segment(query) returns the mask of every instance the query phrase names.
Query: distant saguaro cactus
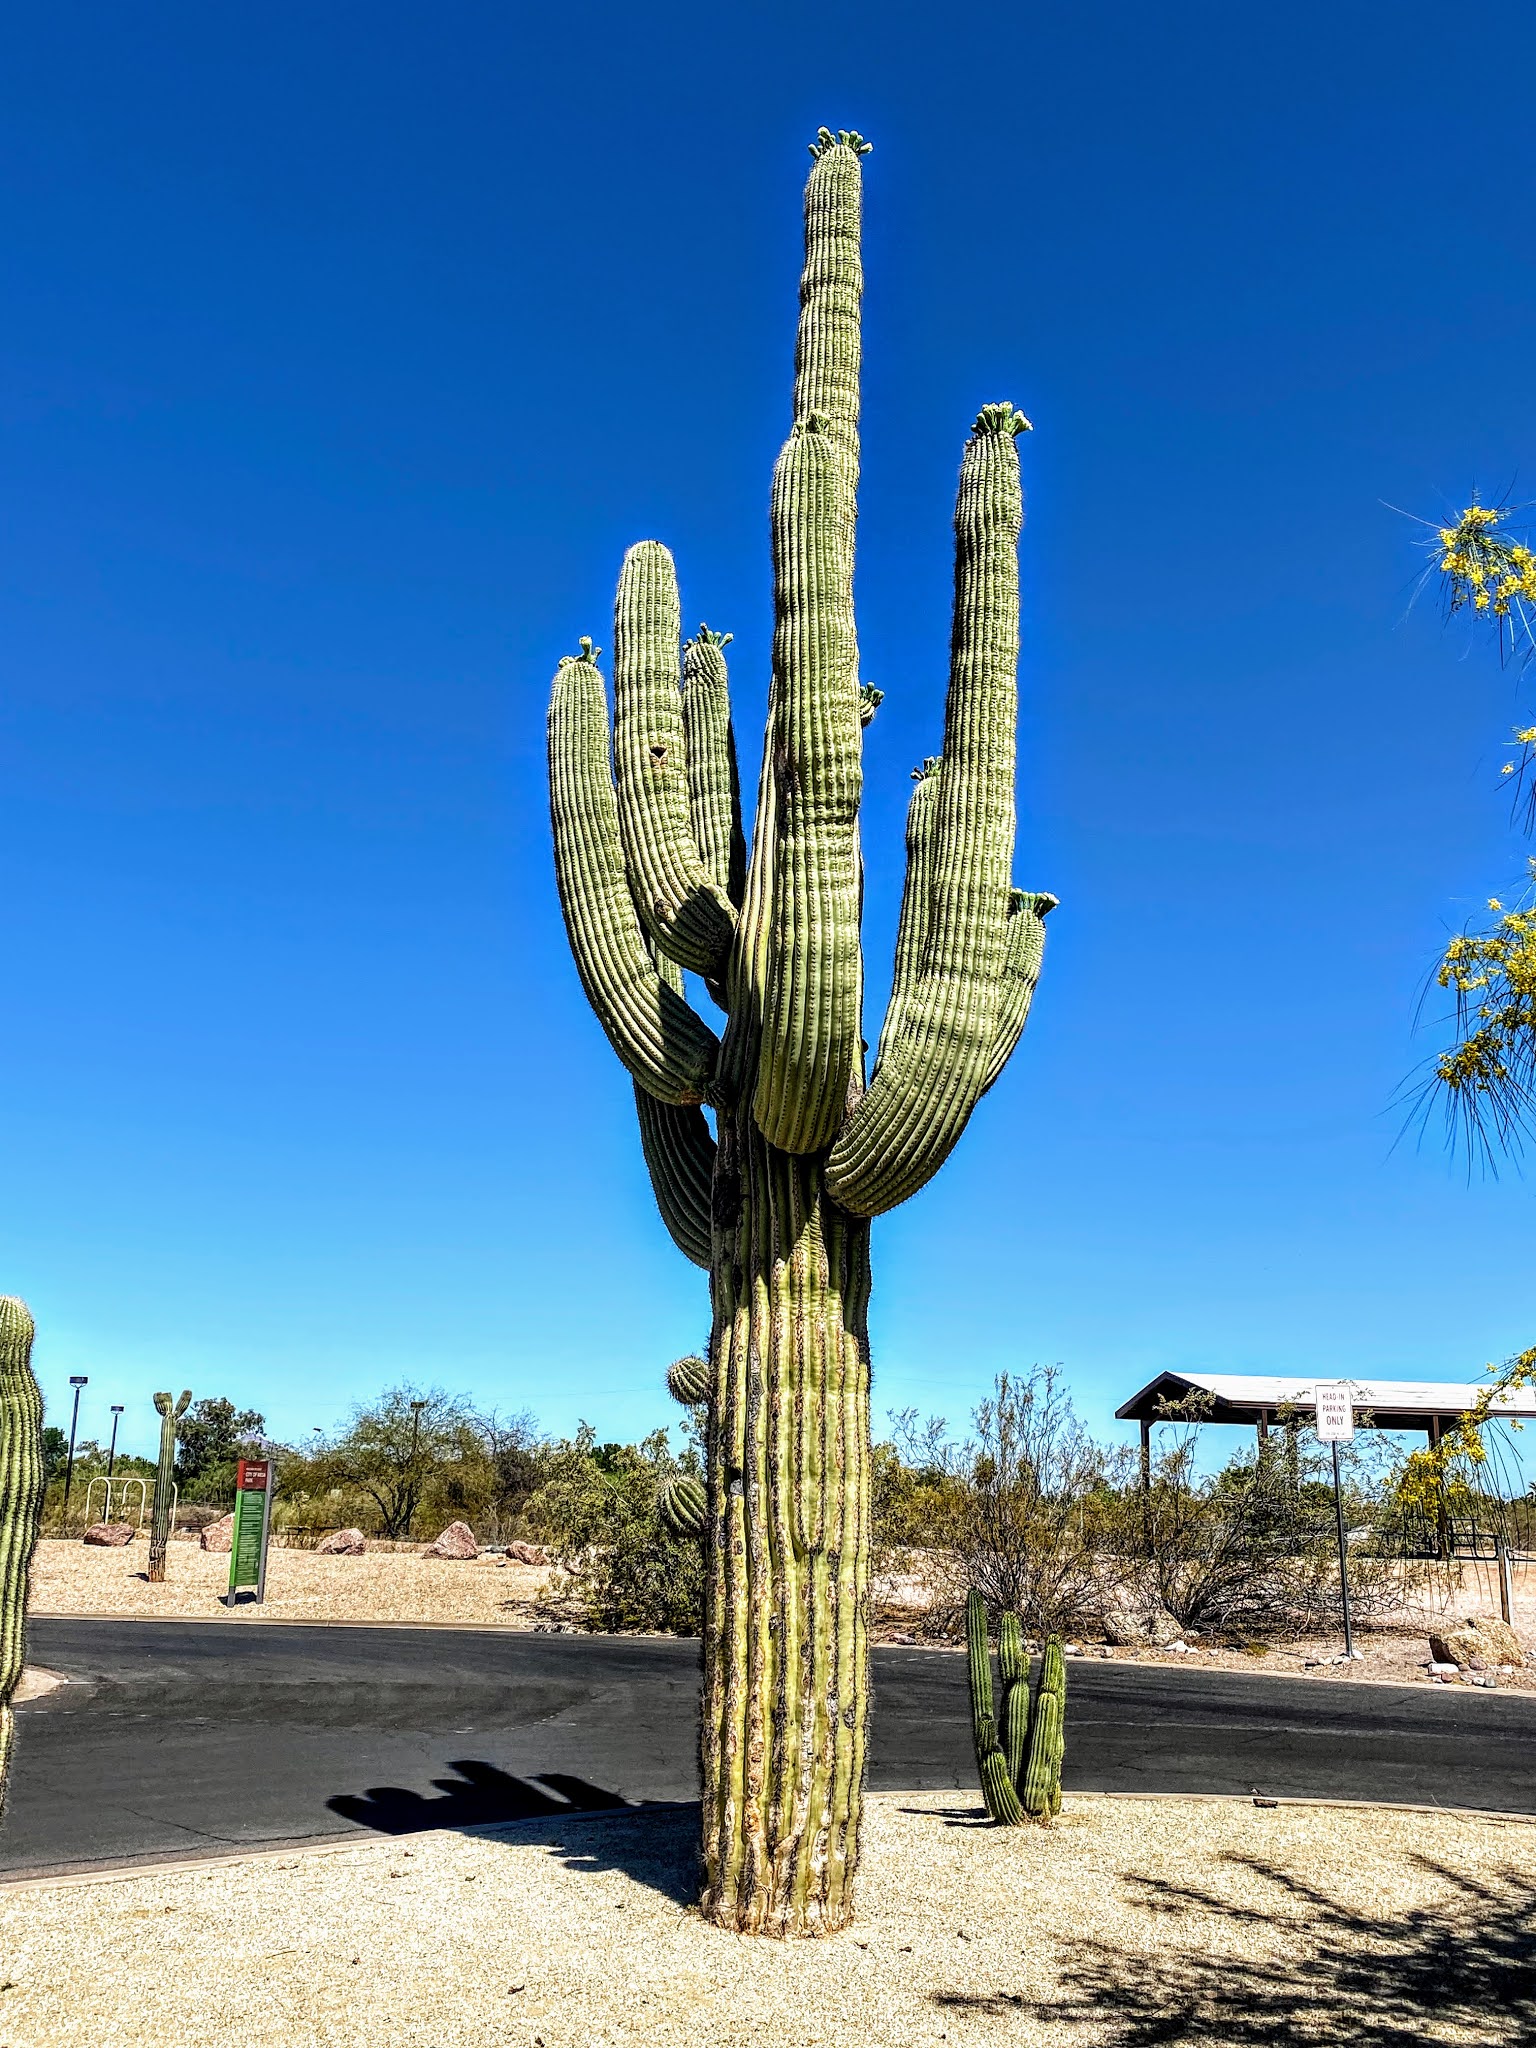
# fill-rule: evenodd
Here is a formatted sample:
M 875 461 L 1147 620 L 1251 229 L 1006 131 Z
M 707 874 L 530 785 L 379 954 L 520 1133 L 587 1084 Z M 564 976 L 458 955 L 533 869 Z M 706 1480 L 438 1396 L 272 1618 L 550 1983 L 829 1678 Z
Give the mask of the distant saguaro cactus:
M 33 1319 L 24 1303 L 12 1296 L 0 1298 L 0 1804 L 4 1798 L 14 1733 L 12 1699 L 24 1665 L 29 1568 L 38 1533 L 45 1486 L 42 1447 L 42 1401 L 30 1362 L 34 1333 Z
M 702 1747 L 705 1916 L 730 1930 L 827 1933 L 851 1919 L 867 1741 L 870 1219 L 915 1194 L 940 1168 L 1019 1039 L 1038 977 L 1049 897 L 1012 888 L 1021 498 L 1016 438 L 1029 424 L 1010 404 L 984 406 L 966 445 L 959 480 L 951 663 L 942 752 L 921 774 L 911 802 L 893 992 L 868 1086 L 862 1028 L 860 796 L 862 735 L 881 694 L 860 680 L 852 591 L 859 449 L 861 137 L 822 129 L 811 151 L 792 428 L 774 469 L 771 512 L 775 615 L 767 732 L 747 859 L 722 634 L 703 629 L 679 653 L 680 603 L 672 556 L 657 540 L 641 541 L 624 557 L 614 614 L 614 726 L 591 639 L 557 668 L 549 714 L 551 809 L 560 900 L 579 976 L 604 1032 L 633 1079 L 643 1149 L 662 1218 L 681 1251 L 710 1274 L 713 1320 L 706 1368 L 706 1602 Z M 683 970 L 694 972 L 729 1019 L 720 1038 L 685 1000 Z M 674 1368 L 673 1390 L 692 1400 L 693 1374 Z
M 156 1392 L 153 1397 L 154 1405 L 161 1418 L 160 1450 L 152 1506 L 148 1577 L 151 1584 L 164 1582 L 167 1549 L 171 1532 L 173 1475 L 176 1447 L 176 1424 L 191 1402 L 191 1390 L 184 1390 L 177 1400 L 168 1392 Z
M 1002 1711 L 994 1718 L 987 1608 L 980 1592 L 972 1589 L 966 1602 L 968 1673 L 976 1754 L 984 1798 L 992 1820 L 1005 1825 L 1020 1825 L 1028 1816 L 1047 1820 L 1060 1810 L 1066 1691 L 1065 1665 L 1060 1638 L 1052 1636 L 1046 1643 L 1037 1687 L 1031 1704 L 1029 1674 L 1017 1615 L 1004 1611 L 999 1624 L 999 1674 L 1003 1687 Z

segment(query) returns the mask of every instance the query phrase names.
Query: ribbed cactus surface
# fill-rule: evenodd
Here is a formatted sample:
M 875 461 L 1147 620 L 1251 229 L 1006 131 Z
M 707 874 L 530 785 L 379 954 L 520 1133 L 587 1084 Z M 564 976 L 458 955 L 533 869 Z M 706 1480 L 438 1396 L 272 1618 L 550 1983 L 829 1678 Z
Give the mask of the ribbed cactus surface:
M 1028 1665 L 1017 1615 L 1005 1611 L 1000 1619 L 998 1664 L 1002 1690 L 1001 1709 L 994 1718 L 988 1613 L 982 1595 L 973 1589 L 966 1600 L 968 1677 L 978 1772 L 990 1816 L 1001 1825 L 1020 1825 L 1026 1817 L 1048 1819 L 1061 1809 L 1060 1773 L 1064 1755 L 1066 1678 L 1060 1638 L 1051 1637 L 1044 1648 L 1039 1683 L 1031 1701 Z
M 38 1533 L 44 1492 L 41 1396 L 31 1368 L 34 1322 L 24 1303 L 10 1296 L 0 1298 L 0 1803 L 4 1798 L 14 1734 L 12 1699 L 24 1665 L 29 1568 Z
M 159 1455 L 152 1503 L 148 1577 L 151 1584 L 164 1582 L 167 1551 L 171 1533 L 173 1475 L 176 1447 L 176 1424 L 191 1402 L 191 1390 L 184 1390 L 178 1399 L 169 1392 L 158 1392 L 153 1395 L 154 1406 L 161 1419 Z
M 924 767 L 911 800 L 894 984 L 872 1076 L 865 1074 L 859 817 L 863 734 L 883 694 L 861 678 L 852 588 L 859 466 L 862 137 L 822 130 L 811 150 L 792 418 L 769 492 L 774 618 L 767 728 L 747 849 L 722 633 L 704 627 L 684 645 L 673 556 L 655 539 L 631 548 L 621 568 L 613 628 L 613 718 L 592 640 L 558 666 L 548 715 L 551 806 L 558 889 L 576 967 L 600 1025 L 633 1080 L 643 1149 L 662 1219 L 683 1254 L 709 1273 L 713 1316 L 708 1359 L 668 1375 L 677 1398 L 706 1407 L 706 1606 L 702 1748 L 706 1916 L 738 1931 L 820 1933 L 851 1918 L 868 1719 L 869 1220 L 915 1193 L 938 1171 L 1019 1039 L 1038 975 L 1048 896 L 1013 888 L 1020 434 L 1029 424 L 1010 404 L 982 408 L 963 453 L 958 498 L 952 652 L 942 752 Z M 695 972 L 726 1018 L 718 1034 L 687 1001 L 682 970 Z
M 704 1532 L 707 1514 L 707 1497 L 705 1488 L 699 1480 L 687 1475 L 675 1475 L 663 1480 L 658 1490 L 658 1515 L 664 1526 L 672 1536 L 691 1540 Z

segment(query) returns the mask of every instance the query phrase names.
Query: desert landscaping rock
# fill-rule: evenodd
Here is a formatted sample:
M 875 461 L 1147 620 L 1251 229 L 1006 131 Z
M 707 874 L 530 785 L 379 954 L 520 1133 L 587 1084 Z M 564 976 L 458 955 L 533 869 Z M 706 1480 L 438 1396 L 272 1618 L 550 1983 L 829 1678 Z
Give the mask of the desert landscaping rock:
M 126 1523 L 99 1523 L 88 1526 L 81 1539 L 84 1544 L 97 1547 L 118 1548 L 128 1545 L 133 1541 L 135 1533 L 133 1525 Z
M 202 1528 L 199 1535 L 200 1548 L 205 1552 L 228 1554 L 232 1550 L 234 1514 L 228 1514 Z
M 1533 1829 L 1491 1820 L 1224 1801 L 1069 1798 L 1056 1825 L 1025 1833 L 987 1828 L 969 1794 L 871 1794 L 857 1924 L 837 1938 L 786 1943 L 728 1937 L 693 1913 L 695 1813 L 689 1809 L 543 1821 L 80 1883 L 0 1891 L 7 2048 L 58 2048 L 61 1985 L 69 1984 L 69 2038 L 167 2048 L 238 2041 L 252 2048 L 492 2048 L 606 2048 L 620 2043 L 672 2048 L 904 2048 L 942 2041 L 1092 2048 L 1138 2043 L 1344 2042 L 1393 2038 L 1523 2048 L 1536 2031 L 1536 1999 L 1528 1962 Z
M 505 1556 L 511 1561 L 531 1565 L 548 1566 L 551 1561 L 549 1554 L 543 1546 L 522 1541 L 512 1541 L 505 1546 Z
M 1517 1667 L 1524 1662 L 1524 1647 L 1514 1629 L 1500 1620 L 1478 1616 L 1468 1616 L 1460 1627 L 1430 1636 L 1430 1652 L 1433 1662 L 1440 1665 L 1454 1665 L 1463 1671 L 1486 1672 L 1501 1667 Z
M 334 1531 L 324 1537 L 316 1547 L 316 1556 L 358 1556 L 366 1553 L 367 1543 L 363 1531 L 354 1527 Z
M 463 1521 L 455 1521 L 446 1526 L 436 1539 L 424 1549 L 423 1555 L 430 1558 L 466 1562 L 478 1559 L 479 1546 L 472 1530 Z

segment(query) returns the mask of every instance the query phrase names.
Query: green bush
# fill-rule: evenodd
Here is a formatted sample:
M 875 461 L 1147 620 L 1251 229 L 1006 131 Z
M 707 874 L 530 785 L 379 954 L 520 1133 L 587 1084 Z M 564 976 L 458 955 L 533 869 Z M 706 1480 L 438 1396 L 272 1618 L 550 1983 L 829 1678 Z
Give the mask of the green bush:
M 592 1427 L 582 1424 L 575 1438 L 551 1447 L 545 1483 L 528 1504 L 529 1520 L 560 1558 L 590 1630 L 633 1631 L 694 1635 L 702 1631 L 704 1574 L 701 1542 L 672 1536 L 659 1519 L 657 1497 L 662 1480 L 677 1475 L 701 1476 L 697 1445 L 690 1443 L 679 1458 L 670 1453 L 667 1430 L 657 1430 L 637 1445 L 598 1444 Z

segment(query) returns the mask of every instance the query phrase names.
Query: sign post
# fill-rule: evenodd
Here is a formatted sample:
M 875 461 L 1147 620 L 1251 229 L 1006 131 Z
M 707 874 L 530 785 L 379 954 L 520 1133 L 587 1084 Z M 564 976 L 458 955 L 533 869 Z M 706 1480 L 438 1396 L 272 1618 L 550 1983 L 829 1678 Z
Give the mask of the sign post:
M 1346 1658 L 1353 1661 L 1356 1654 L 1353 1646 L 1347 1558 L 1347 1541 L 1343 1513 L 1338 1444 L 1354 1440 L 1354 1425 L 1351 1383 L 1346 1382 L 1317 1383 L 1314 1389 L 1316 1428 L 1319 1441 L 1328 1443 L 1331 1449 Z
M 231 1563 L 225 1606 L 234 1607 L 241 1589 L 253 1589 L 256 1602 L 264 1600 L 274 1469 L 271 1459 L 241 1459 L 237 1462 L 236 1497 L 231 1546 Z

